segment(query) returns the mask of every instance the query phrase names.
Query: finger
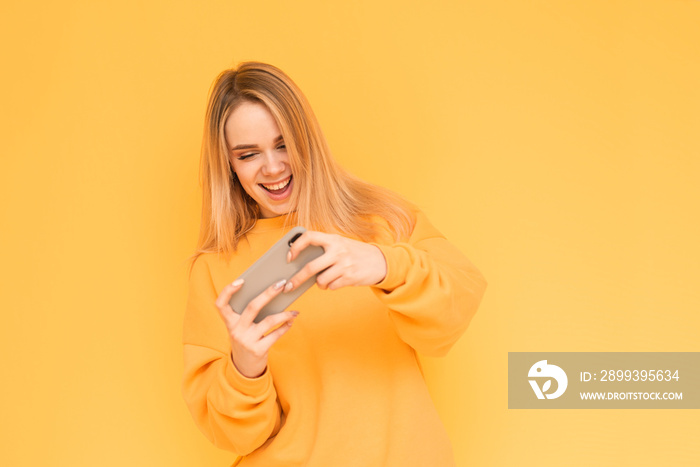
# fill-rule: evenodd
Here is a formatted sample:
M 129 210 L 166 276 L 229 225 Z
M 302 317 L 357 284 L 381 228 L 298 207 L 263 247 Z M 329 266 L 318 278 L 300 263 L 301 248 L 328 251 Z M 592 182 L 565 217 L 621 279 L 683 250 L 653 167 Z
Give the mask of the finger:
M 267 352 L 275 342 L 291 328 L 294 318 L 293 320 L 288 321 L 273 331 L 268 334 L 259 341 L 259 344 L 263 350 Z
M 328 240 L 329 235 L 321 232 L 313 231 L 306 231 L 291 244 L 287 257 L 287 261 L 288 263 L 294 260 L 299 254 L 303 250 L 310 245 L 327 246 L 329 239 Z
M 356 280 L 350 277 L 346 274 L 338 273 L 339 274 L 334 274 L 321 278 L 321 275 L 317 276 L 317 281 L 323 284 L 323 290 L 337 290 L 344 287 L 353 286 L 357 286 L 358 284 Z
M 229 303 L 233 295 L 240 290 L 245 280 L 239 278 L 232 283 L 226 285 L 222 290 L 215 302 L 215 304 L 220 313 L 221 317 L 226 321 L 231 321 L 232 319 L 237 322 L 238 314 L 233 311 Z
M 288 280 L 284 290 L 288 292 L 304 283 L 310 278 L 316 274 L 328 268 L 334 264 L 334 259 L 332 255 L 328 253 L 325 253 L 308 263 L 289 280 Z
M 217 308 L 221 309 L 229 305 L 229 302 L 234 293 L 238 291 L 242 286 L 245 280 L 241 279 L 237 279 L 232 283 L 228 284 L 224 287 L 219 295 L 216 300 L 216 304 Z
M 259 323 L 257 325 L 257 331 L 261 338 L 268 334 L 272 330 L 281 324 L 285 324 L 285 323 L 293 320 L 299 315 L 299 311 L 286 311 L 284 312 L 268 316 Z
M 240 319 L 240 324 L 246 326 L 246 327 L 250 325 L 263 307 L 282 291 L 287 280 L 281 280 L 270 286 L 252 300 L 250 301 L 241 314 Z
M 340 268 L 334 266 L 325 270 L 316 277 L 317 286 L 323 290 L 329 289 L 334 290 L 347 285 L 347 281 Z

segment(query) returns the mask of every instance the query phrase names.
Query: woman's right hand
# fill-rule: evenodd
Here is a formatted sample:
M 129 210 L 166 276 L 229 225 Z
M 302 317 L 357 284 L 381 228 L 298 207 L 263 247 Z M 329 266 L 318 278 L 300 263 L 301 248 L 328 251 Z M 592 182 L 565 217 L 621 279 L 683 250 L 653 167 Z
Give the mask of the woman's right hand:
M 240 315 L 233 311 L 229 303 L 231 298 L 243 286 L 243 281 L 239 279 L 228 285 L 221 292 L 216 301 L 216 305 L 227 328 L 231 343 L 231 355 L 234 365 L 243 376 L 254 378 L 263 374 L 266 369 L 269 349 L 277 340 L 289 330 L 298 313 L 297 311 L 286 311 L 268 316 L 258 323 L 253 321 L 262 308 L 283 290 L 286 281 L 283 280 L 269 287 L 249 303 Z

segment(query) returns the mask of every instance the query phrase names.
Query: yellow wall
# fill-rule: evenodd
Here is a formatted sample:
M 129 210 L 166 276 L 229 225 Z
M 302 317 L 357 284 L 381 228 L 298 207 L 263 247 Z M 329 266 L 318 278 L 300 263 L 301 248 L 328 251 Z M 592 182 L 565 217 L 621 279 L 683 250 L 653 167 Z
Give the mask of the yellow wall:
M 337 158 L 356 175 L 397 190 L 422 206 L 432 219 L 483 271 L 491 285 L 470 330 L 445 360 L 425 360 L 430 387 L 454 444 L 459 466 L 700 465 L 698 412 L 657 410 L 513 411 L 507 410 L 507 351 L 699 351 L 700 177 L 700 1 L 644 0 L 372 2 L 81 1 L 5 3 L 0 14 L 2 167 L 0 171 L 2 268 L 0 466 L 225 466 L 232 456 L 211 446 L 195 428 L 180 397 L 180 334 L 185 296 L 185 260 L 193 249 L 199 223 L 198 153 L 207 88 L 219 70 L 251 58 L 277 64 L 299 83 L 314 107 Z

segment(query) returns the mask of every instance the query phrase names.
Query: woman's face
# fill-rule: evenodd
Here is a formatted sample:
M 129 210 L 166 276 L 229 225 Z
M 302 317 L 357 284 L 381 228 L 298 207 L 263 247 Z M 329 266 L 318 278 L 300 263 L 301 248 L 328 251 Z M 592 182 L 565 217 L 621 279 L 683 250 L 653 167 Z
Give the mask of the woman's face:
M 257 202 L 263 218 L 275 217 L 292 211 L 291 198 L 294 182 L 287 152 L 281 133 L 273 116 L 262 103 L 244 101 L 230 115 L 224 125 L 225 138 L 229 151 L 229 159 L 238 180 L 247 194 Z

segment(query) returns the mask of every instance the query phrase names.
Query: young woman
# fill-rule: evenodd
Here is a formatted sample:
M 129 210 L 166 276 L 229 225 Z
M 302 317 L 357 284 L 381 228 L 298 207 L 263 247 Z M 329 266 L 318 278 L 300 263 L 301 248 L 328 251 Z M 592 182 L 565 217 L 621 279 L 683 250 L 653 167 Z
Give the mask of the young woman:
M 353 177 L 336 164 L 307 100 L 291 79 L 278 68 L 260 62 L 247 62 L 221 73 L 213 84 L 206 113 L 201 163 L 203 202 L 200 238 L 191 268 L 184 329 L 184 365 L 183 396 L 198 427 L 216 446 L 237 453 L 236 466 L 454 466 L 451 445 L 426 388 L 417 355 L 443 356 L 466 329 L 479 304 L 487 283 L 477 269 L 431 225 L 423 213 L 394 193 Z M 295 224 L 309 228 L 292 246 L 291 258 L 309 245 L 320 245 L 326 251 L 287 282 L 273 283 L 238 316 L 227 303 L 243 284 L 235 279 Z M 318 272 L 317 283 L 293 304 L 293 309 L 253 322 L 260 309 L 276 295 L 288 292 Z

